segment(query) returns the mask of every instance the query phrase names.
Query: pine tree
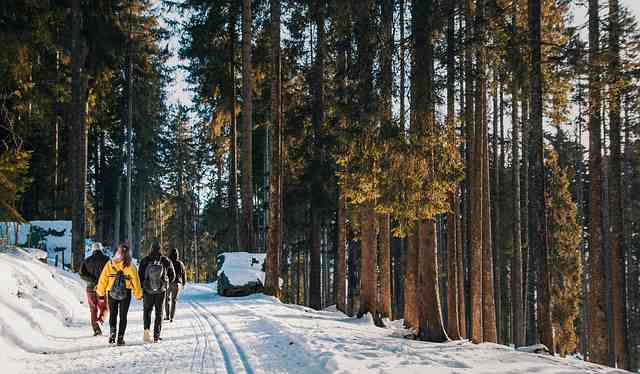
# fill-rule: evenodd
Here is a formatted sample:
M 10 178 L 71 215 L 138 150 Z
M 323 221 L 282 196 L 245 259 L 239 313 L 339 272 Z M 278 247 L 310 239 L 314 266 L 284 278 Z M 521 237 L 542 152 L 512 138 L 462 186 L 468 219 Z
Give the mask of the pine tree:
M 547 152 L 546 167 L 548 171 L 546 184 L 548 187 L 545 198 L 548 214 L 549 245 L 550 251 L 549 261 L 551 278 L 552 318 L 558 352 L 563 357 L 577 349 L 577 337 L 574 322 L 578 317 L 581 286 L 581 258 L 579 249 L 581 230 L 577 222 L 577 207 L 571 196 L 569 179 L 565 170 L 560 167 L 557 153 L 555 151 Z

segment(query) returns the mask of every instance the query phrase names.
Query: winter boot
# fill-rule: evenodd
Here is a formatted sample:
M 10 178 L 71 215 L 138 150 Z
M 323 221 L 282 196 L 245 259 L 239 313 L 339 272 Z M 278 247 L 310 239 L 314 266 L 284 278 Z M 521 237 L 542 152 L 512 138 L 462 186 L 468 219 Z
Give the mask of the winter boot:
M 116 340 L 116 335 L 115 331 L 113 331 L 110 333 L 109 340 L 109 344 L 115 344 Z
M 99 325 L 97 323 L 93 325 L 94 336 L 97 336 L 102 335 L 102 332 Z
M 119 336 L 117 342 L 117 346 L 124 346 L 125 344 L 125 342 L 122 336 Z
M 143 338 L 144 342 L 148 343 L 152 342 L 151 334 L 149 329 L 145 329 L 144 332 L 144 336 Z

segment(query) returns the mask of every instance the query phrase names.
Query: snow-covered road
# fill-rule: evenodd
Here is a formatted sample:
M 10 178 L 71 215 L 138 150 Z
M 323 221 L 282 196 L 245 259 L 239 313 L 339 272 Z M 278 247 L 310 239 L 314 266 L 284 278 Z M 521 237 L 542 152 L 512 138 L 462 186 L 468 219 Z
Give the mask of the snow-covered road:
M 576 359 L 565 359 L 519 352 L 508 347 L 491 344 L 474 345 L 464 340 L 438 344 L 403 339 L 400 328 L 376 328 L 368 318 L 354 319 L 336 311 L 315 311 L 302 306 L 284 304 L 273 298 L 262 295 L 234 298 L 221 297 L 216 294 L 214 285 L 191 284 L 187 286 L 178 305 L 174 323 L 164 323 L 161 343 L 142 344 L 142 304 L 134 301 L 131 307 L 124 347 L 108 346 L 106 336 L 93 337 L 89 325 L 88 307 L 84 303 L 84 284 L 76 275 L 50 267 L 37 261 L 35 252 L 18 250 L 0 255 L 0 295 L 0 373 L 88 373 L 103 374 L 126 373 L 185 373 L 256 374 L 289 373 L 297 374 L 348 373 L 511 374 L 535 373 L 542 374 L 624 373 L 617 370 L 586 363 Z

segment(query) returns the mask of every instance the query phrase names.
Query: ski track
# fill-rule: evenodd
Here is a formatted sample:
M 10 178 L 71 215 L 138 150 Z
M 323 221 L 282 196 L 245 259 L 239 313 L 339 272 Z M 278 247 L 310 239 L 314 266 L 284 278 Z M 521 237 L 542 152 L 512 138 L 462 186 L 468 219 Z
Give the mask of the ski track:
M 202 344 L 200 356 L 200 373 L 208 373 L 207 360 L 208 358 L 214 365 L 214 372 L 219 373 L 234 373 L 230 364 L 227 354 L 219 344 L 210 345 L 210 339 L 214 332 L 203 321 L 205 318 L 202 313 L 197 310 L 191 302 L 185 305 L 189 307 L 194 319 L 191 323 L 192 326 L 197 325 L 196 346 L 194 349 L 194 357 L 197 356 L 197 349 Z M 215 352 L 217 357 L 221 357 L 224 364 L 223 367 L 219 367 L 220 359 L 216 359 L 211 355 Z M 193 373 L 197 372 L 195 369 L 195 358 L 191 365 L 191 372 Z
M 245 352 L 235 339 L 233 335 L 215 315 L 212 311 L 197 301 L 191 301 L 190 304 L 196 313 L 198 318 L 203 320 L 208 325 L 211 332 L 215 339 L 223 357 L 226 369 L 228 374 L 242 373 L 251 374 L 256 374 Z

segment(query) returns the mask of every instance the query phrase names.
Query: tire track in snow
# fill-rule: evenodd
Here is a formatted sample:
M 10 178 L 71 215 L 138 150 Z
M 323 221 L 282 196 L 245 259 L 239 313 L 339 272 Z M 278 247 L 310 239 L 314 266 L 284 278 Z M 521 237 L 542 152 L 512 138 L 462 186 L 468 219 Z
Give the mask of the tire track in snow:
M 245 352 L 239 344 L 232 333 L 225 326 L 216 315 L 199 302 L 194 301 L 190 303 L 199 309 L 203 312 L 201 315 L 210 327 L 222 352 L 225 359 L 225 364 L 228 363 L 227 368 L 229 374 L 235 373 L 236 372 L 232 364 L 231 355 L 236 356 L 245 373 L 248 374 L 255 374 L 256 372 L 250 362 Z

